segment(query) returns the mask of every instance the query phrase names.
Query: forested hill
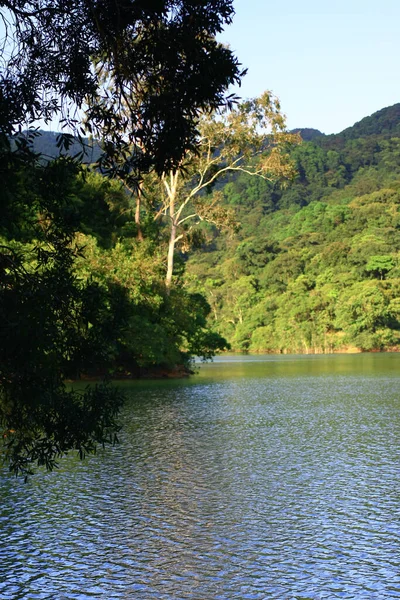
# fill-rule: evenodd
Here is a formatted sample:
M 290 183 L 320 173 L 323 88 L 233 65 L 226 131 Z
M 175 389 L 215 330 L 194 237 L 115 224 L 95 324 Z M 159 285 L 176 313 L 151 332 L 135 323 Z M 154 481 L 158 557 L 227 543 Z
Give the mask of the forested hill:
M 316 129 L 310 128 L 296 128 L 292 130 L 291 129 L 291 133 L 299 133 L 303 141 L 311 141 L 318 137 L 325 135 L 320 131 Z
M 400 103 L 394 105 L 380 110 L 370 116 L 364 118 L 351 127 L 347 128 L 338 134 L 326 135 L 317 129 L 308 127 L 298 128 L 291 130 L 292 133 L 299 133 L 304 141 L 317 141 L 325 145 L 336 145 L 338 140 L 347 140 L 370 136 L 381 136 L 390 137 L 400 135 Z M 57 142 L 59 132 L 39 130 L 34 138 L 32 143 L 34 151 L 48 157 L 54 158 L 60 155 L 60 148 Z M 87 145 L 85 155 L 85 162 L 94 161 L 98 159 L 100 152 L 98 144 L 90 142 L 86 140 Z M 70 156 L 76 154 L 82 150 L 82 148 L 78 141 L 74 141 L 69 151 Z
M 319 352 L 396 349 L 400 344 L 400 103 L 377 112 L 337 135 L 317 137 L 296 147 L 291 154 L 298 171 L 294 181 L 285 189 L 243 174 L 230 180 L 222 189 L 223 203 L 234 210 L 241 227 L 237 235 L 228 235 L 206 227 L 207 244 L 190 256 L 187 267 L 187 287 L 205 293 L 211 306 L 213 324 L 230 342 L 234 350 L 256 352 Z
M 374 135 L 385 136 L 389 137 L 393 136 L 400 135 L 400 102 L 392 106 L 384 108 L 376 112 L 372 115 L 364 118 L 352 126 L 344 130 L 336 136 L 347 140 Z
M 324 148 L 343 148 L 349 140 L 356 140 L 362 138 L 388 138 L 400 136 L 400 103 L 384 108 L 362 119 L 353 125 L 336 134 L 318 136 L 317 143 Z

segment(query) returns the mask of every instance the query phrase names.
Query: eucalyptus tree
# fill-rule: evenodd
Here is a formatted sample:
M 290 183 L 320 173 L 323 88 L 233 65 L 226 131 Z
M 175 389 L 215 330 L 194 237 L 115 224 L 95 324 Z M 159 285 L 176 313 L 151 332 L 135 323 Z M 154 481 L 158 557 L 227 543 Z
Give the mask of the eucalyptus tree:
M 265 92 L 258 98 L 240 103 L 222 115 L 215 114 L 203 116 L 198 125 L 199 137 L 197 148 L 193 151 L 187 151 L 178 169 L 162 173 L 160 177 L 162 192 L 155 218 L 166 217 L 170 232 L 168 248 L 166 283 L 167 290 L 171 288 L 174 264 L 174 254 L 176 245 L 189 235 L 194 227 L 202 221 L 212 222 L 219 227 L 234 226 L 235 222 L 234 215 L 222 205 L 219 192 L 209 193 L 217 182 L 231 173 L 240 172 L 269 181 L 288 180 L 294 175 L 294 168 L 289 155 L 289 149 L 300 141 L 299 135 L 286 132 L 285 119 L 281 111 L 278 99 L 269 92 Z

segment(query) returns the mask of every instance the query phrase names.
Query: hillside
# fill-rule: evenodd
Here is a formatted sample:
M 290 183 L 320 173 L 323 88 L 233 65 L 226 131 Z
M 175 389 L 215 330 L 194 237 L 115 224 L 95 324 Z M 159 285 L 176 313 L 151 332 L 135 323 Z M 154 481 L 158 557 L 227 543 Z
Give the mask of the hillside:
M 316 129 L 310 128 L 296 128 L 292 130 L 291 129 L 291 133 L 299 133 L 304 142 L 305 141 L 311 141 L 318 137 L 326 135 L 320 131 Z
M 400 103 L 384 108 L 363 119 L 352 126 L 344 130 L 338 135 L 343 137 L 347 140 L 374 135 L 384 135 L 390 137 L 394 137 L 400 135 Z
M 205 227 L 208 244 L 192 254 L 187 264 L 186 286 L 204 293 L 212 307 L 213 324 L 230 342 L 234 350 L 256 352 L 321 352 L 394 349 L 400 345 L 400 138 L 395 136 L 400 130 L 400 104 L 379 111 L 335 136 L 320 136 L 296 148 L 292 154 L 298 172 L 295 180 L 285 189 L 242 175 L 230 180 L 222 190 L 225 206 L 233 208 L 241 225 L 239 233 L 234 237 Z
M 202 316 L 202 328 L 208 307 L 200 303 L 198 293 L 203 294 L 212 308 L 207 322 L 212 331 L 227 339 L 234 350 L 256 352 L 328 352 L 350 350 L 385 350 L 400 347 L 400 214 L 400 138 L 389 132 L 397 132 L 400 125 L 399 104 L 377 112 L 337 135 L 327 136 L 310 127 L 297 130 L 307 140 L 292 150 L 291 157 L 296 169 L 296 177 L 285 187 L 243 174 L 229 177 L 210 191 L 222 209 L 229 209 L 240 226 L 239 231 L 219 232 L 214 226 L 203 223 L 199 234 L 189 231 L 176 261 L 176 279 L 184 278 L 184 286 L 177 294 L 177 301 L 187 308 L 178 311 L 169 297 L 165 298 L 165 315 L 160 315 L 159 292 L 154 291 L 154 280 L 162 290 L 167 225 L 164 221 L 156 227 L 148 207 L 143 207 L 142 233 L 147 239 L 147 246 L 135 242 L 138 232 L 134 219 L 134 205 L 125 193 L 101 180 L 72 182 L 65 210 L 68 218 L 76 221 L 86 258 L 78 264 L 86 276 L 101 281 L 112 272 L 116 283 L 126 282 L 136 303 L 129 330 L 135 332 L 120 343 L 116 354 L 123 369 L 146 368 L 154 363 L 174 363 L 180 354 L 179 337 L 196 340 L 190 315 L 192 308 Z M 35 150 L 49 156 L 57 155 L 56 133 L 44 133 L 35 139 Z M 16 237 L 25 239 L 26 235 L 21 227 Z M 125 367 L 125 354 L 130 356 L 129 367 Z M 80 149 L 73 144 L 71 154 Z M 221 347 L 224 340 L 215 337 Z M 147 341 L 154 338 L 155 347 Z

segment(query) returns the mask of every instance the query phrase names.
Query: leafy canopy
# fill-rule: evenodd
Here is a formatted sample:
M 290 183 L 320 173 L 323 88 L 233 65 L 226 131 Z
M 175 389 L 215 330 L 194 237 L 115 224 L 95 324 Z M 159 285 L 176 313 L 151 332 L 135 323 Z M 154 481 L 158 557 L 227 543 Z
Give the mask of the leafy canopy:
M 1 0 L 0 6 L 6 37 L 2 50 L 0 74 L 0 130 L 9 134 L 21 124 L 39 119 L 50 120 L 55 113 L 61 113 L 66 124 L 75 127 L 80 124 L 81 109 L 85 112 L 85 130 L 105 141 L 108 157 L 114 158 L 122 153 L 135 169 L 155 167 L 158 172 L 176 168 L 186 151 L 194 147 L 196 140 L 196 122 L 200 113 L 221 108 L 231 101 L 224 96 L 231 83 L 239 83 L 242 71 L 231 50 L 218 43 L 214 37 L 233 19 L 233 0 L 100 0 L 94 3 L 83 0 Z M 103 85 L 106 78 L 112 85 Z

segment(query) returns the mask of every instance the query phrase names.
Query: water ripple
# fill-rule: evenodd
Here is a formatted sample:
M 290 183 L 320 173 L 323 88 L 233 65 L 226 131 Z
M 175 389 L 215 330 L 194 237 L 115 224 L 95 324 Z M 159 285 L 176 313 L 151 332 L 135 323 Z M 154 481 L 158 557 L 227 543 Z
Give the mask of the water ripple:
M 5 476 L 1 479 L 0 542 L 0 597 L 5 599 L 78 600 L 89 598 L 161 600 L 302 599 L 320 600 L 337 598 L 379 600 L 400 598 L 399 540 L 400 526 L 399 482 L 399 377 L 321 376 L 307 374 L 295 377 L 203 378 L 205 382 L 147 387 L 135 392 L 124 416 L 125 426 L 121 445 L 81 463 L 71 457 L 63 463 L 60 472 L 33 477 L 26 485 Z

